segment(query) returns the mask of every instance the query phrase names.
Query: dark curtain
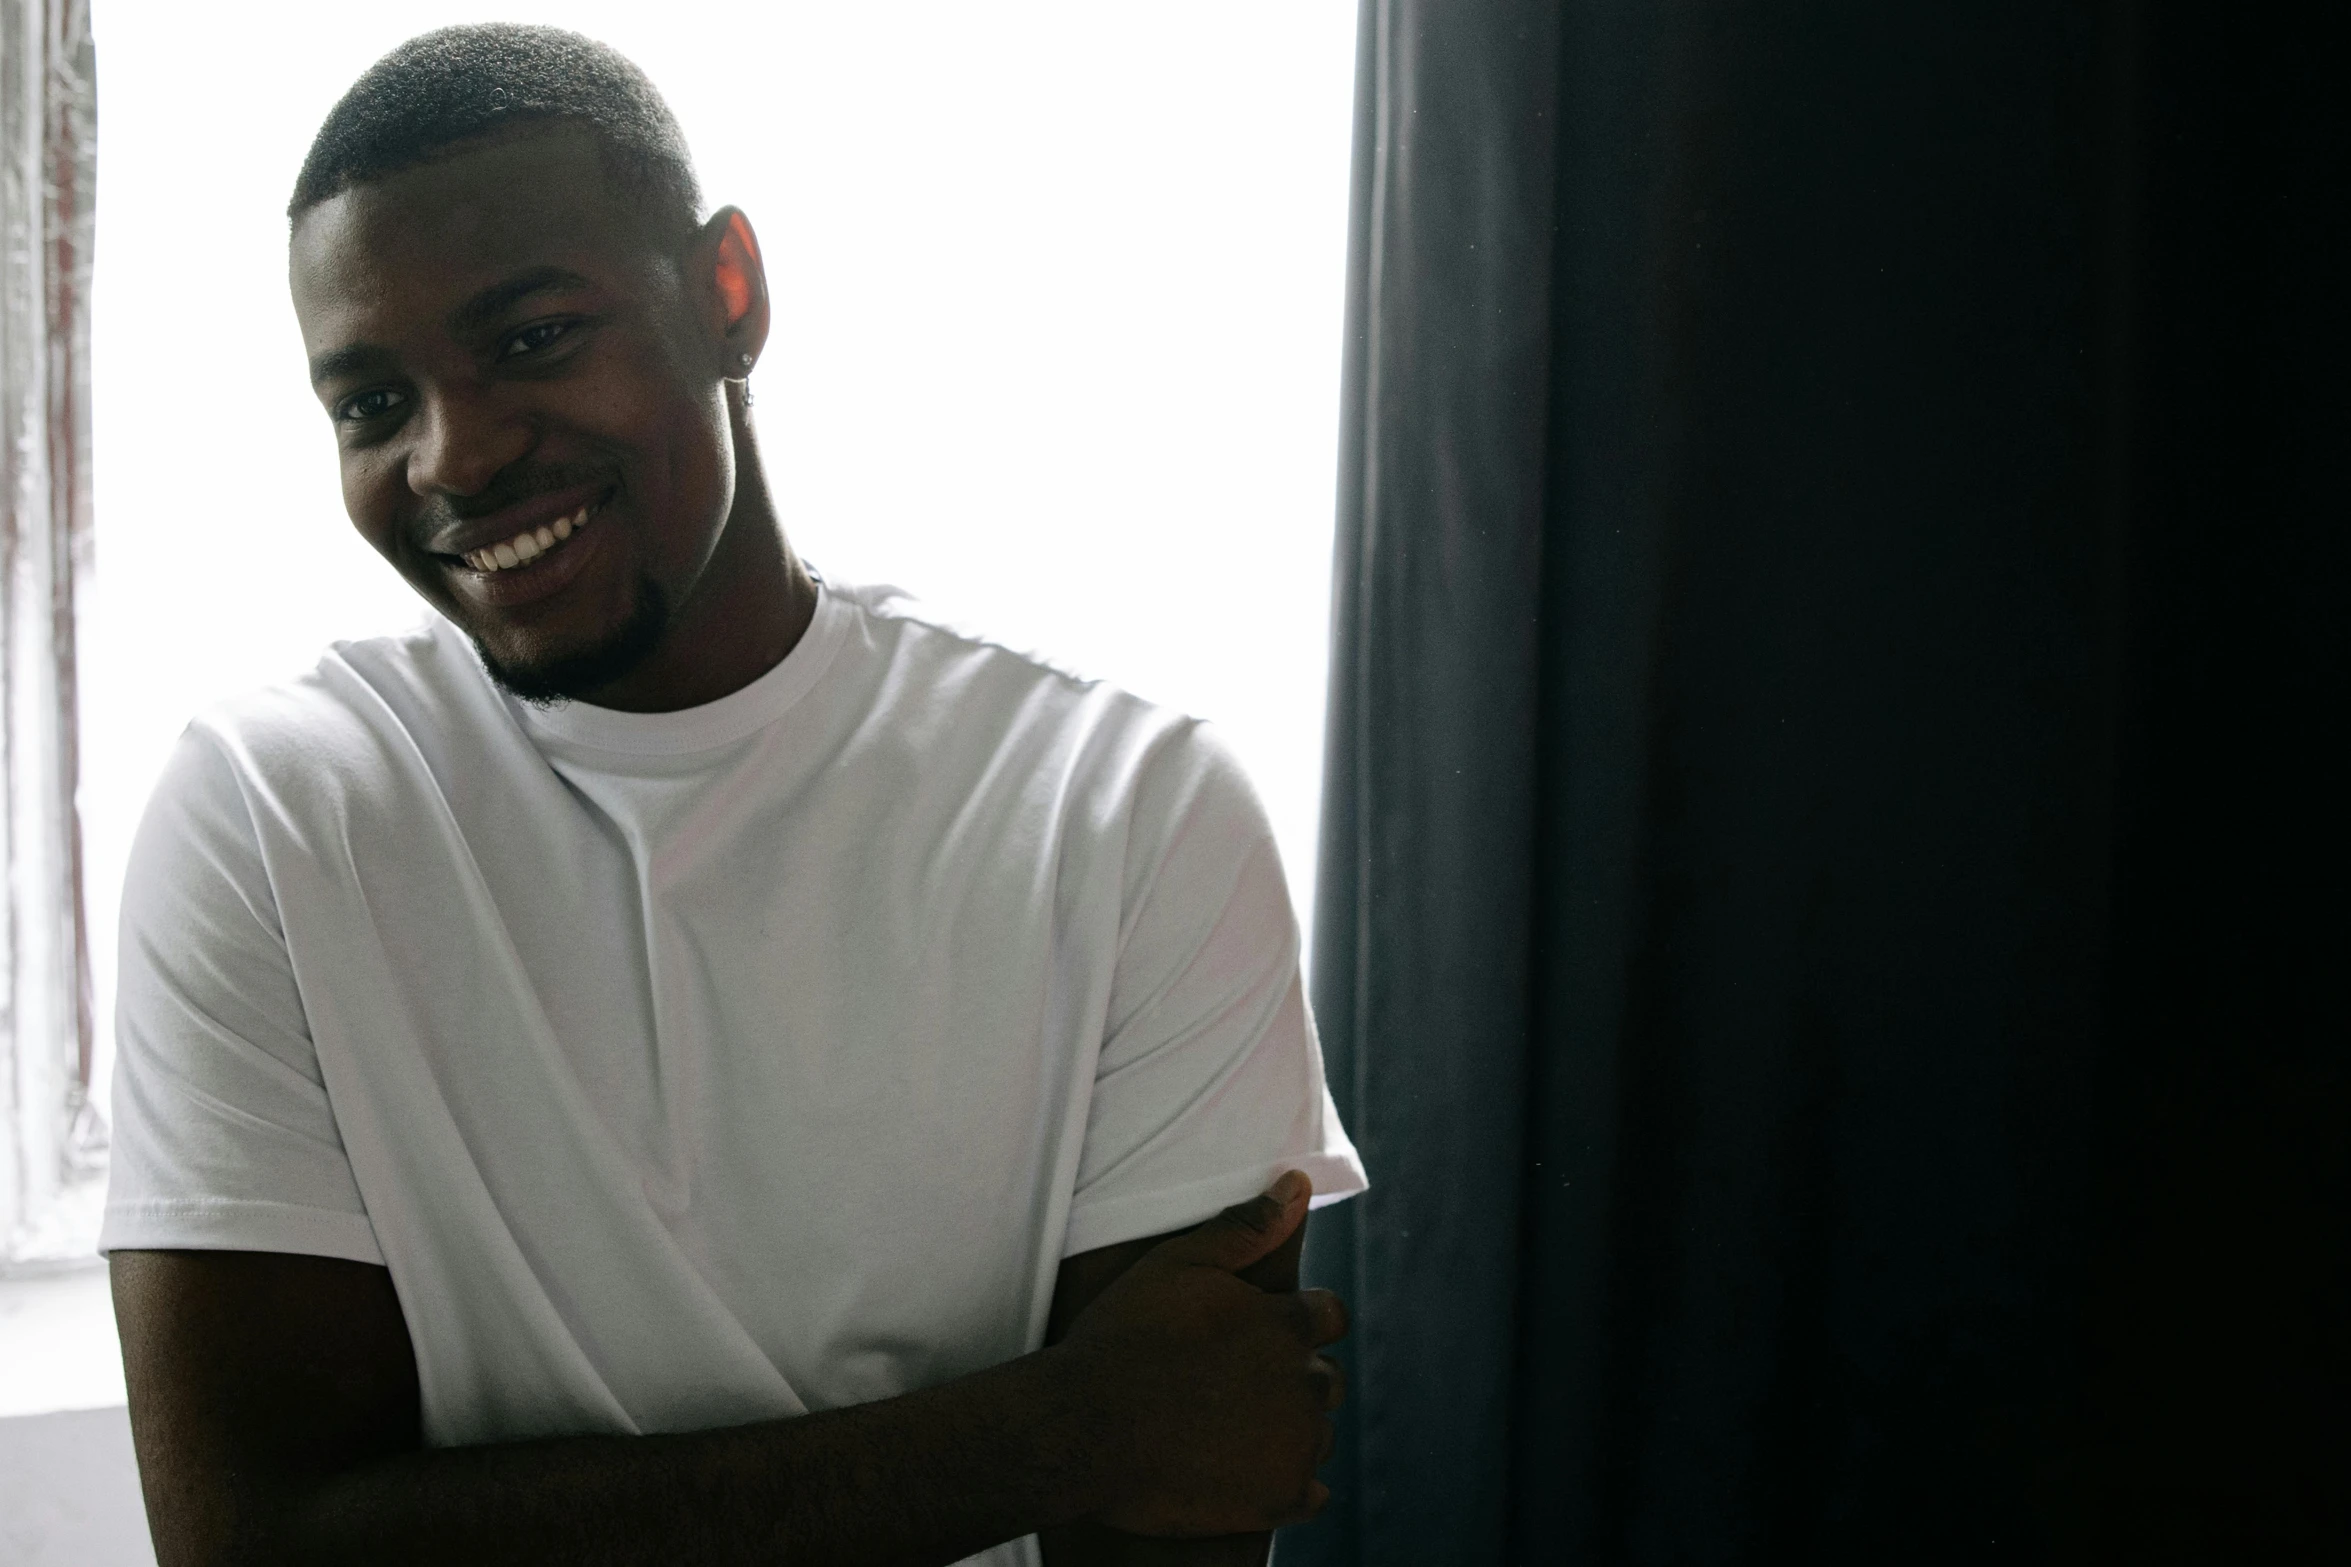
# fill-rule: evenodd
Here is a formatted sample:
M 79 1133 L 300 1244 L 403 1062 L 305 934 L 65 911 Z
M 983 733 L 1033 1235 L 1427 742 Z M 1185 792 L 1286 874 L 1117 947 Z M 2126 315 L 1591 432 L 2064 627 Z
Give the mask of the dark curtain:
M 2345 811 L 2351 807 L 2351 548 L 2345 52 L 2330 11 L 2173 4 L 1366 1 L 1363 18 L 1329 778 L 1313 984 L 1337 1095 L 1376 1186 L 1317 1219 L 1308 1269 L 1353 1303 L 1352 1386 L 1324 1520 L 1283 1536 L 1282 1564 L 2349 1561 L 2351 1234 Z

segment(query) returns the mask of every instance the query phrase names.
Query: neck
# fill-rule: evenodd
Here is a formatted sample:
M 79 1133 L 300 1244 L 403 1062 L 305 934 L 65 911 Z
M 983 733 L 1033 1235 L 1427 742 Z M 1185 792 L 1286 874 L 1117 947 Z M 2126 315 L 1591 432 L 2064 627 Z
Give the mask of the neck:
M 630 712 L 671 712 L 715 701 L 757 680 L 792 651 L 812 620 L 817 600 L 816 583 L 790 546 L 778 521 L 739 388 L 728 388 L 737 463 L 735 494 L 721 535 L 692 592 L 673 611 L 668 627 L 654 653 L 627 675 L 589 696 L 594 705 Z

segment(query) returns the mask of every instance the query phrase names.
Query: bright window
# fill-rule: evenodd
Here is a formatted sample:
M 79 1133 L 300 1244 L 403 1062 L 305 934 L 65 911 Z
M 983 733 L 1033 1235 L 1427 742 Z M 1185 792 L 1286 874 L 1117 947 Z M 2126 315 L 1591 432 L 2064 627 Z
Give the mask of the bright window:
M 710 200 L 743 206 L 761 232 L 777 303 L 776 332 L 755 379 L 756 418 L 787 531 L 831 577 L 898 583 L 1005 638 L 1221 724 L 1266 796 L 1302 909 L 1311 878 L 1320 757 L 1355 8 L 1348 0 L 1209 0 L 1176 8 L 1105 4 L 575 3 L 377 7 L 99 0 L 100 192 L 95 338 L 98 560 L 82 783 L 100 1006 L 110 1009 L 113 923 L 127 840 L 162 759 L 188 715 L 216 697 L 305 668 L 328 641 L 405 625 L 420 608 L 344 520 L 327 426 L 307 389 L 285 282 L 283 204 L 312 130 L 349 81 L 388 46 L 434 25 L 490 17 L 566 24 L 615 44 L 650 72 L 684 123 Z

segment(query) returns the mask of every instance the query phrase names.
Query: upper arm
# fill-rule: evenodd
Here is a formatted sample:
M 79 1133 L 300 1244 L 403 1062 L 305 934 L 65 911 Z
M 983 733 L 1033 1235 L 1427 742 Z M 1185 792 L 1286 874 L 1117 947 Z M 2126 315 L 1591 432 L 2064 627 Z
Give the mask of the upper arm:
M 282 1507 L 305 1487 L 352 1465 L 421 1446 L 417 1372 L 408 1334 L 387 1269 L 340 1259 L 254 1252 L 122 1250 L 110 1258 L 135 1447 L 158 1560 L 166 1567 L 259 1559 Z
M 270 1518 L 275 1491 L 359 1457 L 417 1439 L 416 1373 L 410 1345 L 331 1107 L 241 779 L 220 743 L 198 726 L 183 735 L 145 812 L 125 877 L 118 991 L 114 1158 L 101 1246 L 110 1253 L 136 1445 L 158 1549 L 165 1563 L 241 1560 Z
M 1179 1227 L 1263 1191 L 1285 1168 L 1303 1170 L 1326 1200 L 1363 1189 L 1360 1166 L 1325 1091 L 1321 1058 L 1301 983 L 1298 931 L 1277 849 L 1260 804 L 1235 761 L 1208 731 L 1194 725 L 1166 738 L 1133 783 L 1118 947 L 1071 1210 L 1067 1248 L 1072 1254 Z
M 1285 1169 L 1305 1170 L 1321 1193 L 1342 1197 L 1363 1188 L 1361 1169 L 1324 1088 L 1320 1052 L 1300 983 L 1298 930 L 1269 826 L 1237 764 L 1196 727 L 1162 749 L 1137 785 L 1118 958 L 1070 1222 L 1070 1254 L 1060 1266 L 1046 1338 L 1057 1343 L 1088 1304 L 1167 1233 L 1126 1240 L 1139 1229 L 1161 1233 L 1262 1192 Z M 1271 1536 L 1182 1541 L 1146 1539 L 1083 1524 L 1042 1537 L 1048 1567 L 1263 1567 Z M 1241 1275 L 1263 1290 L 1295 1291 L 1304 1224 L 1279 1248 Z
M 243 785 L 220 745 L 193 727 L 175 750 L 142 819 L 125 876 L 118 988 L 114 1147 L 102 1248 L 235 1250 L 302 1253 L 376 1262 L 381 1259 L 329 1098 Z

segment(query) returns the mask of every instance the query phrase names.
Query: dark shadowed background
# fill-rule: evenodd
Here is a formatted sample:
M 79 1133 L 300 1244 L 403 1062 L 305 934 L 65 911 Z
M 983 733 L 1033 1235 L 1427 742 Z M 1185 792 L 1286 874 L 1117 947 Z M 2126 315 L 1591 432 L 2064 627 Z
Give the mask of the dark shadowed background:
M 1355 1302 L 1354 1384 L 1328 1516 L 1283 1540 L 1283 1564 L 2351 1560 L 2345 910 L 2346 660 L 2346 53 L 2331 17 L 2181 4 L 1539 4 L 1508 0 L 1367 0 L 1361 30 L 1348 408 L 1315 994 L 1341 1103 L 1376 1186 L 1318 1220 L 1309 1269 Z

